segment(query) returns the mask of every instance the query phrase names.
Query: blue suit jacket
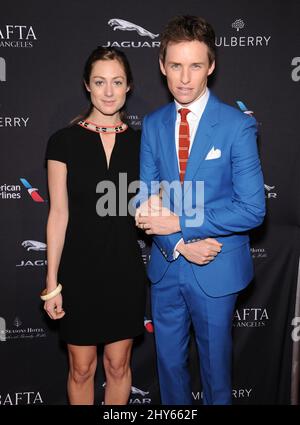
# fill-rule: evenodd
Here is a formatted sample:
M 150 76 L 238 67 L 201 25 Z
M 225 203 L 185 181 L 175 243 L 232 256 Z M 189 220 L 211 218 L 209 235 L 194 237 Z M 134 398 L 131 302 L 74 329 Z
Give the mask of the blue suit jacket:
M 265 213 L 265 201 L 263 179 L 256 143 L 257 127 L 255 119 L 223 103 L 211 93 L 209 99 L 199 124 L 188 160 L 183 190 L 179 195 L 171 191 L 169 202 L 170 209 L 180 215 L 180 232 L 165 236 L 154 236 L 150 261 L 148 267 L 148 275 L 153 284 L 161 280 L 172 261 L 176 261 L 173 256 L 174 247 L 182 237 L 186 243 L 192 243 L 201 239 L 212 237 L 223 243 L 222 252 L 209 264 L 201 266 L 192 264 L 197 281 L 204 291 L 211 296 L 220 296 L 240 291 L 249 283 L 253 276 L 253 265 L 249 245 L 249 238 L 247 231 L 261 224 Z M 179 180 L 178 164 L 175 145 L 175 132 L 176 108 L 173 102 L 144 117 L 141 150 L 141 198 L 146 186 L 149 194 L 158 193 L 158 185 L 150 182 L 163 182 L 163 186 Z M 204 181 L 204 196 L 200 196 L 201 187 L 196 184 L 200 181 Z M 206 159 L 208 154 L 214 158 Z

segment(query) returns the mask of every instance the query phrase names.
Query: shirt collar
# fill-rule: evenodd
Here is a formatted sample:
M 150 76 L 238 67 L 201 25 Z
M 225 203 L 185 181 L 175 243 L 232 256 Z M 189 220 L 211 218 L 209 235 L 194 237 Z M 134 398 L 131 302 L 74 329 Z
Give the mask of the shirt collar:
M 210 92 L 208 88 L 207 87 L 203 95 L 187 107 L 191 112 L 191 117 L 194 119 L 200 119 L 202 115 L 208 100 Z M 185 106 L 184 106 L 179 103 L 174 99 L 177 114 L 180 108 L 185 108 Z

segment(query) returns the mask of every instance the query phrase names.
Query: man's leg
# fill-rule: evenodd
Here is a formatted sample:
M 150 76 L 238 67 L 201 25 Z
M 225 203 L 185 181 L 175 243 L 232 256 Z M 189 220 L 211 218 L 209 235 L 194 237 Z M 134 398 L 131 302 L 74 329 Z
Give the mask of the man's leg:
M 181 260 L 180 258 L 170 265 L 163 279 L 158 283 L 152 286 L 151 294 L 152 296 L 152 310 L 155 336 L 160 389 L 162 404 L 187 405 L 192 404 L 192 398 L 188 365 L 188 348 L 190 332 L 190 318 L 187 306 L 181 292 L 180 283 L 181 270 L 180 266 Z
M 237 294 L 233 294 L 221 297 L 210 297 L 201 289 L 190 267 L 187 272 L 188 290 L 184 295 L 190 311 L 192 320 L 194 327 L 200 363 L 201 378 L 203 389 L 203 404 L 231 404 L 232 392 L 231 382 L 232 364 L 232 321 Z

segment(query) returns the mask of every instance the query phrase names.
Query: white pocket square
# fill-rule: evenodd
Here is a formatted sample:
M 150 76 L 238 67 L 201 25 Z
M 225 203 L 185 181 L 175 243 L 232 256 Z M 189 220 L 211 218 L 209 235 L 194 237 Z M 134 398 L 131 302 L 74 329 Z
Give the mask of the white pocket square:
M 216 149 L 215 150 L 214 145 L 211 150 L 208 153 L 205 159 L 206 160 L 208 160 L 217 159 L 221 157 L 221 151 L 220 149 Z

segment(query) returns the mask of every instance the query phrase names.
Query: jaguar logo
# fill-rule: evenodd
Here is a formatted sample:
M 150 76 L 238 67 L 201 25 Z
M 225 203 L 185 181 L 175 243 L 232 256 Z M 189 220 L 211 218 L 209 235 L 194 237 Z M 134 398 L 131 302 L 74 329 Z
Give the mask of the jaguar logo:
M 145 396 L 149 394 L 149 391 L 147 391 L 147 392 L 140 389 L 136 387 L 132 386 L 131 387 L 131 393 L 135 395 L 140 395 L 144 397 Z M 103 389 L 104 387 L 105 389 L 106 383 L 105 381 L 102 385 Z
M 33 250 L 34 251 L 46 251 L 47 246 L 45 243 L 37 241 L 31 240 L 26 240 L 22 242 L 22 246 L 27 249 L 27 251 Z
M 144 391 L 136 387 L 132 386 L 131 387 L 131 393 L 133 394 L 137 394 L 143 396 L 143 397 L 149 394 L 149 391 Z
M 128 21 L 116 18 L 115 18 L 108 20 L 108 24 L 112 27 L 115 32 L 115 30 L 130 31 L 135 31 L 141 36 L 147 36 L 153 39 L 157 38 L 160 34 L 154 34 L 147 30 L 142 27 Z
M 266 184 L 264 184 L 265 189 L 269 192 L 270 191 L 276 187 L 274 186 L 270 186 Z

